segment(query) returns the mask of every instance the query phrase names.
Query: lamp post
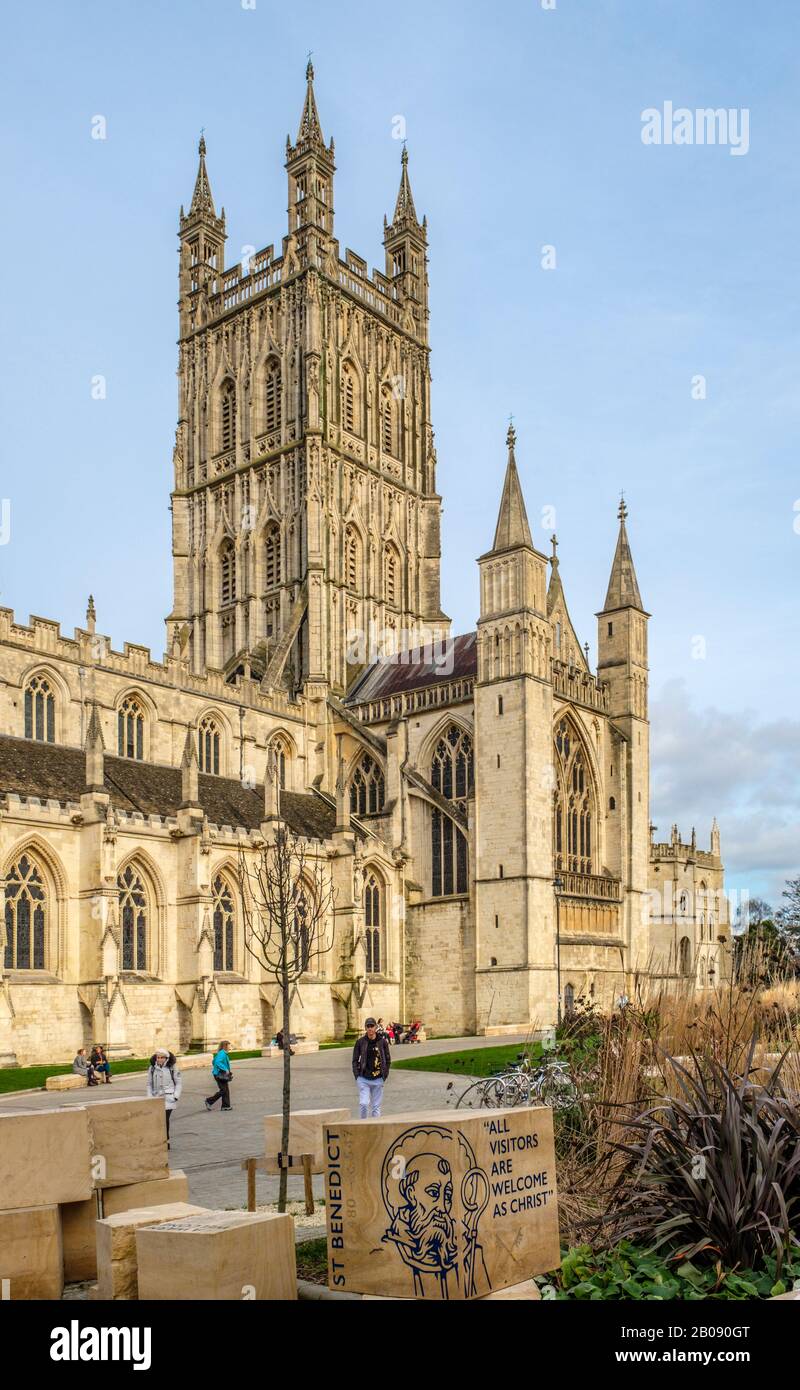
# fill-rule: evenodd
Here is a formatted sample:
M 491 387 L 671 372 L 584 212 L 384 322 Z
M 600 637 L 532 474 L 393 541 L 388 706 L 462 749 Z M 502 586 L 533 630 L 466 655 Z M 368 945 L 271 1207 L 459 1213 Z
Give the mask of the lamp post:
M 557 1025 L 560 1029 L 562 1023 L 562 998 L 561 975 L 560 932 L 560 895 L 563 885 L 561 876 L 557 873 L 553 883 L 555 894 L 556 918 L 556 943 L 557 965 Z

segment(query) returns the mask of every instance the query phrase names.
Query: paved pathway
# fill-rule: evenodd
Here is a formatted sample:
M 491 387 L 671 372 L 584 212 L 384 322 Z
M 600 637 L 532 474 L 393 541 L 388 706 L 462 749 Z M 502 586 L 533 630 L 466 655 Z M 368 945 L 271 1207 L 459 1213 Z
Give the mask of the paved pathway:
M 282 1058 L 234 1061 L 233 1108 L 230 1113 L 206 1112 L 202 1099 L 211 1092 L 210 1073 L 202 1069 L 184 1071 L 182 1097 L 172 1122 L 171 1165 L 188 1173 L 191 1201 L 210 1207 L 239 1208 L 246 1203 L 246 1176 L 240 1169 L 240 1159 L 264 1153 L 263 1115 L 280 1111 L 282 1086 Z M 350 1107 L 355 1114 L 356 1095 L 351 1068 L 351 1051 L 348 1046 L 292 1059 L 292 1104 L 295 1109 Z M 445 1107 L 449 1077 L 435 1072 L 393 1069 L 384 1093 L 383 1115 Z M 111 1087 L 85 1091 L 14 1096 L 0 1095 L 0 1111 L 74 1104 L 89 1104 L 113 1095 L 143 1095 L 145 1088 L 144 1072 L 118 1076 Z M 525 1041 L 524 1033 L 512 1037 L 441 1039 L 392 1051 L 396 1059 Z M 256 1198 L 260 1203 L 276 1200 L 278 1178 L 259 1173 Z M 302 1198 L 302 1180 L 290 1180 L 289 1195 Z M 314 1178 L 315 1190 L 322 1196 L 324 1179 L 319 1175 Z

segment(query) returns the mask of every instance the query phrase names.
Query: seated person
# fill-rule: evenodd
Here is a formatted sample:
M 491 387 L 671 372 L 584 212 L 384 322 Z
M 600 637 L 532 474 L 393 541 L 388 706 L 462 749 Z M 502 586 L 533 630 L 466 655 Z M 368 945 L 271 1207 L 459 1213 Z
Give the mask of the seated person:
M 93 1048 L 90 1059 L 90 1065 L 98 1075 L 104 1075 L 106 1084 L 110 1084 L 111 1080 L 110 1066 L 103 1047 L 98 1044 Z
M 98 1083 L 94 1068 L 89 1060 L 86 1056 L 85 1048 L 80 1048 L 75 1057 L 72 1066 L 73 1073 L 77 1074 L 84 1077 L 88 1086 L 97 1085 Z

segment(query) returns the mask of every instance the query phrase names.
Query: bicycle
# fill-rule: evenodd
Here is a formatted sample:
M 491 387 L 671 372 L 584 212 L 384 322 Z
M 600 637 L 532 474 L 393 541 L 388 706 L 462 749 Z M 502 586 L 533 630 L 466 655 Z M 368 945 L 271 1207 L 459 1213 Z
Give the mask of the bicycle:
M 561 1059 L 551 1058 L 534 1067 L 528 1054 L 520 1054 L 520 1062 L 506 1070 L 472 1082 L 460 1096 L 455 1097 L 454 1082 L 448 1083 L 448 1091 L 454 1094 L 447 1098 L 459 1109 L 511 1108 L 526 1105 L 543 1104 L 555 1110 L 568 1110 L 576 1104 L 578 1094 L 567 1063 Z

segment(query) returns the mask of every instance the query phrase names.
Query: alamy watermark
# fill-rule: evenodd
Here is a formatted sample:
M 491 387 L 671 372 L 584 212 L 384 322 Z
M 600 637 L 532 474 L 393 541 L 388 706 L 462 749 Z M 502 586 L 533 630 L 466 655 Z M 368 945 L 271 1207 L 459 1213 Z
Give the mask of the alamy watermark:
M 666 100 L 661 108 L 646 108 L 641 113 L 641 141 L 647 145 L 715 145 L 728 146 L 730 155 L 742 156 L 749 152 L 750 113 L 748 108 L 699 108 L 694 110 L 684 107 L 674 107 L 672 101 Z

